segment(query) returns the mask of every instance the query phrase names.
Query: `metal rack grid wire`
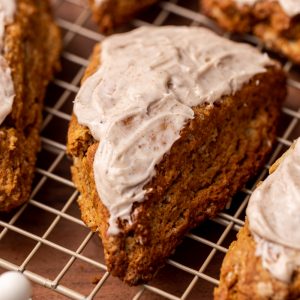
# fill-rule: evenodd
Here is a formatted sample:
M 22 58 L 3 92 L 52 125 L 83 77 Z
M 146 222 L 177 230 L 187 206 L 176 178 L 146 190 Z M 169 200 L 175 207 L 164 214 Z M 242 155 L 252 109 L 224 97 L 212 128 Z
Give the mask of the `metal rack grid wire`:
M 284 61 L 284 69 L 289 75 L 288 82 L 290 95 L 282 111 L 281 127 L 277 139 L 277 144 L 266 166 L 256 178 L 248 184 L 234 199 L 228 209 L 218 215 L 215 219 L 207 221 L 186 235 L 183 242 L 168 260 L 166 265 L 151 283 L 137 287 L 128 287 L 110 275 L 105 267 L 100 240 L 88 230 L 80 219 L 80 214 L 76 204 L 77 192 L 71 180 L 69 171 L 70 163 L 65 154 L 65 146 L 68 123 L 72 112 L 72 102 L 79 88 L 81 78 L 88 63 L 88 59 L 94 44 L 104 39 L 91 20 L 90 11 L 85 0 L 52 0 L 53 8 L 58 24 L 62 30 L 64 49 L 62 56 L 62 70 L 52 82 L 46 99 L 42 137 L 43 144 L 36 170 L 36 176 L 30 201 L 15 211 L 7 215 L 0 215 L 0 273 L 9 270 L 17 270 L 24 273 L 34 284 L 34 299 L 170 299 L 174 300 L 185 299 L 212 299 L 213 288 L 218 284 L 219 273 L 222 260 L 231 242 L 235 237 L 236 233 L 243 224 L 245 207 L 255 184 L 266 176 L 268 168 L 282 153 L 300 133 L 300 70 L 289 61 Z M 198 12 L 198 0 L 171 0 L 158 3 L 146 14 L 132 21 L 124 30 L 144 25 L 160 25 L 175 24 L 208 27 L 220 32 L 213 22 Z M 262 51 L 262 47 L 253 36 L 243 36 L 243 40 L 254 44 Z M 226 37 L 236 39 L 242 38 L 223 33 Z

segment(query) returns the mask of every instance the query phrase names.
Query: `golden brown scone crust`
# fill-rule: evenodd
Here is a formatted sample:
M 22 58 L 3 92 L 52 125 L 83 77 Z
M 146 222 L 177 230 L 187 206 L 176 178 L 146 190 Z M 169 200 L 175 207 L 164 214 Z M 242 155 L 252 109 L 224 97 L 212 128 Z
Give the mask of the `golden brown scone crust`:
M 6 27 L 4 44 L 5 48 L 4 55 L 11 69 L 16 96 L 15 95 L 12 112 L 5 120 L 0 127 L 0 211 L 7 211 L 22 204 L 29 198 L 34 171 L 37 152 L 40 146 L 39 132 L 42 119 L 42 104 L 47 84 L 52 77 L 54 69 L 59 66 L 58 61 L 60 49 L 60 34 L 58 28 L 54 23 L 50 11 L 50 6 L 47 0 L 18 0 L 16 13 L 14 22 Z
M 258 2 L 253 6 L 240 6 L 236 4 L 235 0 L 201 0 L 200 3 L 203 12 L 217 21 L 221 27 L 231 32 L 246 33 L 252 33 L 261 39 L 267 48 L 282 54 L 290 59 L 295 63 L 300 64 L 300 15 L 291 18 L 284 12 L 279 3 L 267 0 L 262 0 Z
M 189 121 L 181 133 L 181 138 L 175 142 L 170 151 L 156 167 L 156 175 L 144 188 L 152 191 L 143 202 L 134 204 L 132 214 L 133 225 L 119 222 L 121 233 L 116 236 L 107 236 L 109 213 L 98 197 L 95 185 L 93 171 L 93 160 L 99 143 L 93 139 L 88 128 L 81 126 L 74 115 L 69 128 L 67 152 L 74 158 L 72 173 L 74 182 L 81 194 L 78 200 L 84 222 L 94 231 L 98 232 L 103 242 L 106 261 L 109 271 L 131 285 L 135 285 L 150 280 L 180 242 L 187 231 L 205 219 L 214 216 L 223 209 L 228 201 L 262 165 L 275 139 L 276 126 L 281 104 L 286 94 L 285 77 L 281 70 L 272 67 L 268 72 L 255 76 L 250 84 L 245 85 L 241 91 L 232 96 L 225 97 L 212 107 L 204 106 L 194 107 L 195 118 Z M 83 81 L 99 68 L 100 47 L 97 46 Z
M 261 258 L 255 255 L 255 242 L 250 232 L 247 220 L 245 226 L 239 231 L 237 241 L 232 243 L 224 259 L 221 272 L 220 285 L 215 291 L 214 298 L 216 300 L 300 300 L 300 269 L 296 270 L 292 278 L 292 282 L 289 284 L 282 282 L 276 279 L 266 270 L 262 266 Z
M 110 32 L 117 26 L 127 22 L 128 21 L 141 11 L 145 9 L 153 4 L 159 0 L 138 0 L 140 1 L 132 0 L 104 0 L 101 4 L 97 5 L 95 0 L 89 0 L 93 13 L 95 19 L 99 26 L 101 32 L 105 33 Z

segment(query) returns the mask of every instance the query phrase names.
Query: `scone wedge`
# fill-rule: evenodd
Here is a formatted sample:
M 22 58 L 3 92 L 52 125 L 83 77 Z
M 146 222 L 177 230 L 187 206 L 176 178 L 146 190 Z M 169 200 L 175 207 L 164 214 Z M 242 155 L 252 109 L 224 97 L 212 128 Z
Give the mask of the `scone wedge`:
M 204 28 L 170 27 L 146 27 L 124 34 L 112 36 L 96 47 L 75 102 L 73 117 L 69 129 L 67 150 L 74 161 L 72 169 L 73 180 L 80 193 L 78 201 L 84 222 L 102 238 L 108 270 L 132 286 L 150 280 L 180 242 L 186 232 L 207 218 L 214 217 L 246 182 L 263 164 L 275 140 L 277 123 L 282 102 L 286 95 L 285 76 L 277 64 L 247 45 L 239 45 L 223 39 Z
M 253 34 L 259 38 L 266 47 L 285 56 L 297 64 L 300 64 L 300 8 L 299 1 L 295 1 L 275 0 L 277 1 L 261 0 L 248 1 L 240 0 L 201 0 L 200 5 L 204 13 L 216 20 L 219 25 L 230 32 L 245 33 Z
M 215 300 L 230 300 L 237 299 L 246 300 L 250 299 L 263 300 L 271 299 L 282 300 L 295 300 L 300 298 L 300 237 L 298 229 L 299 224 L 300 190 L 299 180 L 300 172 L 300 139 L 298 139 L 290 149 L 271 167 L 269 177 L 257 187 L 250 198 L 245 226 L 239 231 L 237 240 L 232 243 L 224 259 L 221 271 L 220 285 L 215 291 Z
M 42 105 L 46 87 L 52 77 L 53 71 L 59 67 L 59 55 L 61 46 L 60 33 L 51 16 L 49 1 L 27 0 L 8 1 L 2 0 L 1 14 L 10 14 L 1 43 L 2 52 L 1 61 L 1 86 L 2 107 L 0 111 L 1 115 L 0 134 L 0 211 L 8 211 L 20 205 L 29 199 L 34 172 L 37 152 L 40 148 L 40 140 L 39 133 L 42 120 Z M 13 100 L 12 108 L 6 112 L 4 105 L 6 98 L 10 93 Z M 5 7 L 6 13 L 2 12 Z

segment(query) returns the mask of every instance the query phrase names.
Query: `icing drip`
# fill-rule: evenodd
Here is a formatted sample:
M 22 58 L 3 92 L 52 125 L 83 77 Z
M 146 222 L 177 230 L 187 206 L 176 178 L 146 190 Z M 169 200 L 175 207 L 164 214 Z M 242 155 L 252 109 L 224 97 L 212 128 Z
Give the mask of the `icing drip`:
M 11 75 L 11 71 L 3 55 L 4 47 L 4 42 L 5 26 L 13 21 L 13 17 L 16 9 L 16 4 L 14 0 L 6 1 L 8 0 L 0 0 L 0 125 L 2 124 L 6 117 L 12 110 L 13 100 L 15 95 L 14 92 L 14 87 Z
M 155 167 L 180 136 L 180 132 L 187 120 L 194 118 L 192 107 L 203 104 L 212 104 L 223 96 L 234 93 L 238 90 L 256 74 L 265 72 L 265 66 L 273 64 L 267 55 L 263 55 L 249 45 L 233 43 L 203 28 L 179 27 L 144 27 L 128 33 L 115 35 L 105 39 L 101 46 L 101 64 L 97 72 L 84 82 L 75 101 L 74 111 L 79 123 L 88 127 L 96 140 L 101 141 L 94 159 L 94 176 L 98 194 L 110 213 L 108 234 L 118 234 L 119 230 L 116 222 L 118 218 L 131 222 L 130 215 L 133 203 L 143 201 L 146 192 L 143 188 L 155 174 Z
M 299 14 L 300 14 L 300 0 L 277 0 L 280 5 L 284 11 L 288 16 L 293 17 Z M 247 5 L 252 6 L 261 0 L 236 0 L 234 1 L 240 5 Z M 267 1 L 273 2 L 276 0 L 268 0 Z
M 263 266 L 271 272 L 273 276 L 284 282 L 289 282 L 295 269 L 300 266 L 300 233 L 299 235 L 300 222 L 300 139 L 298 139 L 294 147 L 283 160 L 275 172 L 270 175 L 253 193 L 250 199 L 247 211 L 250 229 L 254 236 L 257 244 L 256 254 L 262 257 Z
M 263 267 L 269 271 L 275 277 L 280 280 L 284 282 L 289 282 L 292 277 L 294 271 L 296 267 L 300 266 L 300 254 L 298 250 L 280 245 L 281 244 L 271 242 L 259 237 L 258 235 L 253 235 L 257 245 L 256 250 L 256 255 L 262 257 L 262 263 Z

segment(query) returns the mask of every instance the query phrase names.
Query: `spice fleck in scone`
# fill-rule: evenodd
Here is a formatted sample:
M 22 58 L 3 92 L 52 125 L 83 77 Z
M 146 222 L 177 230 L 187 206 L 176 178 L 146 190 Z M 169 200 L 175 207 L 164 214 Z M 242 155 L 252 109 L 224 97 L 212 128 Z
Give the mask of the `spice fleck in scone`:
M 185 233 L 205 218 L 215 216 L 240 187 L 259 169 L 270 150 L 275 137 L 276 125 L 282 101 L 286 94 L 285 77 L 279 67 L 265 55 L 245 44 L 237 44 L 222 38 L 203 28 L 175 27 L 144 27 L 128 33 L 111 36 L 96 48 L 79 93 L 75 101 L 74 115 L 69 128 L 68 151 L 75 161 L 72 171 L 74 181 L 81 194 L 78 200 L 84 221 L 93 230 L 98 232 L 103 242 L 108 269 L 130 285 L 150 280 L 181 240 Z
M 244 300 L 249 299 L 266 300 L 270 299 L 283 300 L 300 300 L 300 235 L 299 231 L 300 223 L 299 215 L 300 209 L 300 139 L 298 139 L 288 152 L 271 168 L 271 174 L 264 182 L 259 185 L 250 198 L 247 213 L 247 220 L 245 226 L 238 234 L 238 240 L 231 245 L 223 263 L 219 288 L 215 292 L 215 299 L 221 300 L 240 299 Z
M 51 78 L 53 71 L 58 65 L 58 58 L 60 50 L 60 35 L 58 29 L 54 23 L 50 13 L 48 1 L 20 0 L 0 0 L 0 106 L 0 211 L 7 211 L 25 202 L 29 197 L 37 152 L 40 146 L 39 131 L 41 123 L 42 109 L 42 102 L 47 84 Z
M 278 52 L 284 55 L 296 63 L 300 64 L 300 0 L 278 0 L 274 1 L 266 0 L 201 0 L 200 4 L 204 13 L 213 18 L 224 28 L 232 32 L 247 33 L 252 33 L 261 39 L 267 48 Z
M 101 31 L 104 32 L 109 32 L 117 26 L 122 24 L 128 21 L 138 13 L 158 1 L 159 0 L 138 0 L 140 1 L 132 0 L 89 0 L 90 4 L 92 8 L 94 17 L 98 24 Z

